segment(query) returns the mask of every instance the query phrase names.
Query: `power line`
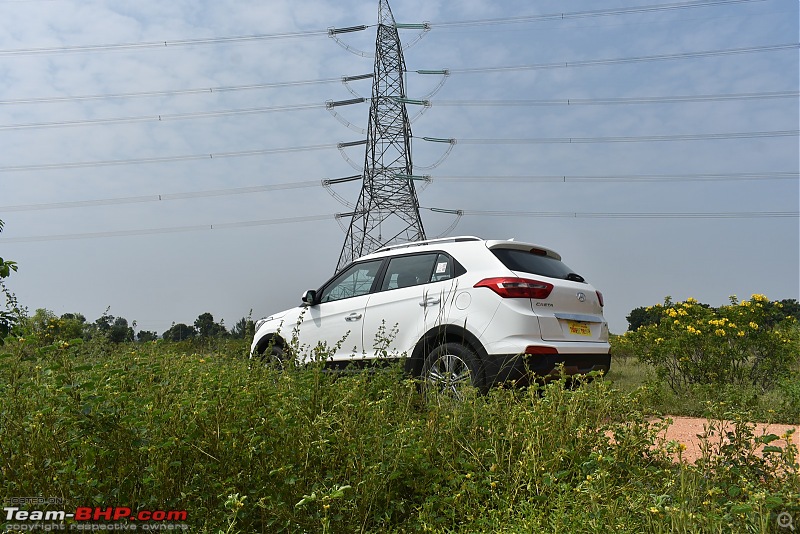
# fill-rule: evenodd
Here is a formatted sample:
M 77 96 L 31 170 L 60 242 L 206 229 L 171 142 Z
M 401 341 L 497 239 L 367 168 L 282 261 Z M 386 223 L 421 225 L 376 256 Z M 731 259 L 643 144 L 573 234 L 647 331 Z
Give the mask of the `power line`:
M 132 159 L 106 160 L 83 162 L 73 162 L 49 164 L 40 164 L 0 167 L 0 172 L 13 172 L 70 169 L 79 168 L 158 163 L 189 161 L 245 157 L 263 155 L 319 150 L 323 149 L 336 148 L 338 144 L 325 144 L 306 146 L 278 148 L 204 154 L 170 156 Z
M 769 211 L 747 212 L 723 212 L 719 213 L 705 212 L 683 213 L 678 212 L 666 213 L 641 212 L 637 213 L 585 212 L 545 212 L 511 211 L 469 210 L 460 210 L 465 215 L 505 217 L 567 218 L 636 219 L 729 219 L 752 218 L 800 218 L 800 211 Z
M 677 212 L 667 213 L 656 213 L 566 212 L 495 211 L 483 210 L 441 210 L 437 208 L 421 207 L 419 208 L 432 211 L 444 211 L 448 213 L 459 211 L 459 215 L 498 217 L 574 218 L 611 219 L 751 219 L 796 218 L 800 217 L 800 212 L 792 211 L 724 212 L 719 213 L 705 212 L 681 213 Z M 326 214 L 227 223 L 112 231 L 0 238 L 0 243 L 26 243 L 86 239 L 153 235 L 162 234 L 231 229 L 318 221 L 336 219 L 336 214 Z
M 131 92 L 127 93 L 85 95 L 55 97 L 25 98 L 5 100 L 0 100 L 0 105 L 37 104 L 106 99 L 178 96 L 186 95 L 251 90 L 258 90 L 272 88 L 333 83 L 342 81 L 344 77 L 326 78 L 312 80 L 305 80 L 242 85 L 236 86 L 224 86 L 205 88 L 194 88 L 178 90 L 150 91 Z
M 781 131 L 744 132 L 720 133 L 637 136 L 602 137 L 571 137 L 549 138 L 518 138 L 496 139 L 456 139 L 459 144 L 480 144 L 487 145 L 510 144 L 574 144 L 607 143 L 651 142 L 718 140 L 764 138 L 795 136 L 800 135 L 800 130 L 783 130 Z M 422 138 L 427 141 L 434 138 Z
M 324 36 L 328 34 L 328 30 L 308 31 L 221 37 L 172 40 L 127 43 L 76 45 L 71 46 L 10 49 L 0 50 L 0 56 L 13 56 L 84 52 L 92 52 L 163 48 L 217 44 L 224 44 L 309 37 L 314 36 Z
M 578 144 L 689 141 L 767 138 L 798 136 L 800 130 L 783 130 L 777 131 L 718 133 L 647 136 L 534 138 L 502 139 L 470 139 L 450 140 L 463 144 L 489 145 L 508 144 Z M 84 162 L 72 162 L 7 166 L 0 167 L 0 173 L 13 172 L 55 170 L 95 167 L 145 164 L 190 161 L 244 157 L 319 150 L 365 143 L 359 140 L 358 142 L 264 149 L 215 153 L 112 160 L 103 160 Z M 440 142 L 440 138 L 424 137 L 421 140 Z
M 334 219 L 336 215 L 311 215 L 307 216 L 290 217 L 274 219 L 215 224 L 196 225 L 129 230 L 82 233 L 35 236 L 13 238 L 0 238 L 1 243 L 20 243 L 100 238 L 137 236 L 215 230 L 262 226 Z
M 93 44 L 53 47 L 44 47 L 0 50 L 0 56 L 8 56 L 99 52 L 124 50 L 174 48 L 188 46 L 224 44 L 325 36 L 329 35 L 334 28 L 329 29 L 292 32 L 187 39 L 165 40 L 128 43 Z M 572 12 L 564 12 L 541 15 L 522 16 L 503 18 L 442 22 L 428 25 L 435 27 L 477 26 L 527 23 L 554 20 L 566 20 L 580 18 L 589 18 L 605 16 L 615 16 L 653 12 L 668 11 L 760 2 L 765 0 L 709 0 L 672 3 L 626 8 Z M 357 25 L 343 30 L 349 30 L 354 28 L 365 29 L 374 25 Z
M 797 180 L 800 176 L 799 172 L 765 172 L 759 173 L 696 174 L 656 174 L 634 175 L 577 175 L 573 176 L 563 175 L 537 176 L 496 176 L 492 175 L 476 176 L 438 176 L 433 181 L 449 181 L 483 183 L 503 182 L 508 183 L 537 183 L 544 182 L 567 183 L 598 183 L 621 182 L 635 183 L 652 182 L 697 182 L 742 181 L 753 180 L 757 181 L 770 180 Z
M 453 69 L 448 69 L 450 73 L 472 74 L 477 73 L 498 72 L 583 67 L 671 60 L 692 59 L 753 53 L 772 52 L 788 50 L 795 50 L 800 48 L 800 42 L 783 44 L 725 49 L 678 53 L 603 59 L 526 65 L 491 67 L 484 67 Z
M 445 27 L 457 27 L 524 23 L 557 20 L 564 20 L 605 16 L 613 16 L 685 9 L 747 3 L 760 2 L 765 0 L 714 0 L 716 1 L 687 2 L 614 9 L 584 11 L 568 13 L 556 13 L 540 15 L 524 16 L 466 21 L 431 23 L 432 28 Z
M 800 43 L 789 43 L 756 47 L 710 50 L 672 54 L 610 58 L 580 61 L 511 66 L 466 68 L 462 69 L 446 69 L 447 73 L 475 74 L 490 72 L 509 72 L 561 68 L 570 68 L 605 65 L 611 65 L 655 61 L 688 59 L 754 53 L 773 52 L 799 49 Z M 109 94 L 84 95 L 60 97 L 41 97 L 0 100 L 0 105 L 34 104 L 103 99 L 175 96 L 230 91 L 255 90 L 260 89 L 341 82 L 348 77 L 338 77 L 307 80 L 278 82 L 209 88 L 196 88 L 180 90 L 152 91 Z M 427 76 L 429 71 L 421 69 L 409 72 Z M 614 99 L 604 99 L 610 101 Z
M 625 97 L 615 98 L 564 98 L 560 99 L 486 100 L 434 100 L 429 102 L 433 106 L 517 106 L 523 107 L 532 106 L 568 106 L 601 105 L 661 104 L 695 102 L 716 102 L 740 100 L 752 100 L 794 98 L 800 96 L 800 91 L 776 91 L 770 92 L 719 94 L 664 96 Z
M 244 187 L 190 192 L 109 198 L 101 199 L 18 205 L 4 206 L 0 207 L 0 212 L 13 212 L 103 206 L 108 205 L 128 204 L 202 198 L 237 195 L 264 192 L 314 187 L 323 185 L 323 181 L 315 180 L 309 181 Z
M 505 106 L 517 107 L 606 105 L 663 104 L 697 102 L 718 102 L 742 100 L 755 100 L 793 98 L 800 96 L 800 91 L 776 91 L 751 93 L 632 97 L 612 98 L 553 99 L 547 100 L 536 99 L 528 100 L 444 100 L 424 101 L 425 105 L 438 106 L 484 106 L 488 107 Z M 0 125 L 0 131 L 81 126 L 87 126 L 147 122 L 164 122 L 176 120 L 187 120 L 279 112 L 302 111 L 327 108 L 329 103 L 321 104 L 308 103 L 280 106 L 221 110 L 175 114 L 163 114 L 128 117 L 115 117 L 109 118 Z M 359 99 L 354 103 L 366 102 L 371 99 Z
M 800 176 L 798 172 L 759 172 L 754 173 L 698 174 L 626 175 L 581 175 L 569 176 L 565 175 L 539 176 L 447 176 L 431 177 L 431 181 L 453 181 L 461 183 L 540 183 L 544 182 L 557 183 L 598 183 L 621 182 L 626 183 L 679 182 L 706 182 L 788 180 L 797 180 Z M 347 181 L 352 181 L 354 177 L 305 181 L 212 190 L 109 198 L 45 203 L 0 206 L 0 212 L 18 212 L 91 207 L 216 197 L 326 186 Z
M 101 125 L 144 122 L 163 122 L 177 120 L 197 119 L 279 112 L 295 111 L 325 108 L 325 104 L 298 104 L 300 105 L 223 110 L 204 112 L 196 112 L 177 114 L 164 114 L 143 116 L 96 119 L 88 119 L 69 121 L 60 121 L 40 123 L 34 123 L 7 125 L 0 125 L 0 131 L 5 130 L 39 129 L 44 128 Z

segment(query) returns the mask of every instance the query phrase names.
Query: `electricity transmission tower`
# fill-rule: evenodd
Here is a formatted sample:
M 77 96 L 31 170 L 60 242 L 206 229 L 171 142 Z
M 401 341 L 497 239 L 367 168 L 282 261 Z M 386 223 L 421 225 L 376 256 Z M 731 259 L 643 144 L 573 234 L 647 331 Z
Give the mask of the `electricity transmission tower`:
M 370 107 L 362 188 L 347 233 L 336 270 L 340 270 L 356 258 L 391 243 L 416 241 L 425 239 L 414 182 L 411 154 L 411 130 L 405 103 L 406 97 L 404 83 L 405 64 L 397 27 L 387 0 L 380 0 L 371 105 Z

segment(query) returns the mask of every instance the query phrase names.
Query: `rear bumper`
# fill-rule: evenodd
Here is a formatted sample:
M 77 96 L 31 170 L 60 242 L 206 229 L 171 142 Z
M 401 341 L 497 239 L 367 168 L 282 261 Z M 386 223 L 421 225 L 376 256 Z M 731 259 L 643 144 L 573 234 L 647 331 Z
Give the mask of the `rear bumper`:
M 607 373 L 610 368 L 611 358 L 610 353 L 603 354 L 532 354 L 490 355 L 483 360 L 485 377 L 488 384 L 495 385 L 512 381 L 519 385 L 528 385 L 533 381 L 539 381 L 557 378 L 561 376 L 559 369 L 563 364 L 563 375 L 581 375 L 596 371 Z

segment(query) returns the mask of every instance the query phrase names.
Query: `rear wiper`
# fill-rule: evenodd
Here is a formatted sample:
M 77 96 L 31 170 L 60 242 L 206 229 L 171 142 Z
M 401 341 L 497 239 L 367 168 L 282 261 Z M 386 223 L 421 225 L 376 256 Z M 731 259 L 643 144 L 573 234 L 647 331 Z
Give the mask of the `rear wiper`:
M 585 283 L 585 279 L 580 275 L 576 273 L 570 273 L 565 276 L 566 281 L 567 280 L 574 281 L 581 283 Z

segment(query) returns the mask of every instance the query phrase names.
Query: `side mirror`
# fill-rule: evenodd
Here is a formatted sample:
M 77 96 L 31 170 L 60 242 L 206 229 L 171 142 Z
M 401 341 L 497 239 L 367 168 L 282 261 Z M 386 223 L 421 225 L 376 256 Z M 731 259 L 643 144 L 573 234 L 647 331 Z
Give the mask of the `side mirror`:
M 309 306 L 313 306 L 316 302 L 316 290 L 307 290 L 302 296 L 301 300 L 302 300 L 303 304 Z

